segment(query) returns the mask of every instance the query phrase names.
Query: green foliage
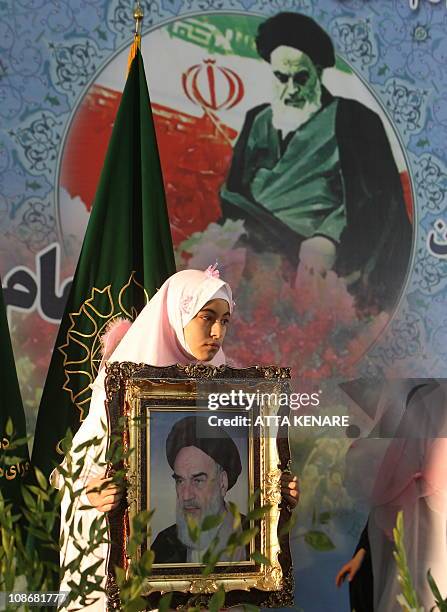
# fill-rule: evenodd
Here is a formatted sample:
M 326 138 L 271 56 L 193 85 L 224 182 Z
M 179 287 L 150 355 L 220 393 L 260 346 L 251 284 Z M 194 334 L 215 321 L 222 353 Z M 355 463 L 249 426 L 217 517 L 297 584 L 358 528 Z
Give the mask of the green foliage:
M 432 608 L 430 612 L 437 609 L 441 612 L 447 612 L 447 598 L 443 599 L 438 587 L 431 573 L 430 568 L 427 573 L 427 579 L 431 590 L 435 598 L 436 606 Z
M 218 612 L 224 606 L 225 598 L 225 592 L 223 586 L 219 585 L 218 591 L 214 593 L 209 602 L 208 607 L 209 612 Z
M 203 521 L 201 527 L 201 532 L 208 531 L 215 528 L 222 523 L 224 519 L 224 515 L 222 514 L 219 514 L 215 515 L 210 515 L 205 517 Z
M 72 438 L 68 435 L 62 444 L 67 460 L 58 469 L 60 490 L 56 490 L 39 470 L 35 468 L 33 482 L 23 487 L 23 502 L 22 517 L 13 514 L 12 506 L 5 501 L 0 490 L 0 591 L 57 591 L 59 575 L 71 577 L 64 580 L 70 590 L 64 605 L 70 604 L 80 610 L 96 601 L 105 588 L 101 573 L 102 559 L 86 567 L 85 558 L 95 552 L 99 545 L 108 541 L 108 530 L 102 515 L 86 525 L 82 510 L 91 507 L 83 505 L 81 497 L 84 493 L 81 476 L 87 456 L 101 466 L 102 447 L 105 437 L 98 437 L 72 449 Z M 148 541 L 153 511 L 144 510 L 134 515 L 127 550 L 133 561 L 127 569 L 116 567 L 116 579 L 120 590 L 121 610 L 132 612 L 146 609 L 147 603 L 143 595 L 147 579 L 151 575 L 154 558 L 154 551 L 146 550 L 139 556 L 142 544 Z M 257 525 L 269 511 L 270 506 L 255 507 L 260 495 L 257 491 L 250 499 L 249 512 L 243 522 L 237 507 L 229 501 L 228 507 L 233 517 L 233 533 L 223 546 L 216 534 L 203 558 L 202 576 L 210 575 L 224 555 L 231 558 L 240 547 L 244 547 L 251 542 L 260 529 Z M 199 526 L 191 516 L 188 521 L 189 534 L 194 541 L 198 541 L 202 533 L 217 529 L 224 519 L 224 514 L 206 516 Z M 209 611 L 216 612 L 225 606 L 225 590 L 220 584 L 208 603 Z M 78 553 L 59 568 L 57 561 L 60 549 L 66 546 L 68 537 Z M 66 528 L 59 539 L 56 535 L 60 503 L 64 497 Z M 113 450 L 107 455 L 122 466 L 124 455 L 112 439 Z M 159 602 L 159 612 L 166 612 L 170 609 L 172 594 L 167 592 Z M 124 470 L 118 470 L 112 476 L 112 482 L 121 488 L 126 486 Z M 253 551 L 250 558 L 266 566 L 270 561 L 258 551 Z M 190 601 L 191 610 L 203 610 L 202 595 L 197 595 L 197 609 L 194 596 Z M 26 536 L 19 525 L 20 517 L 26 520 Z M 250 605 L 245 608 L 250 612 L 259 609 Z M 80 537 L 88 527 L 88 538 Z M 9 606 L 6 610 L 15 610 L 18 606 Z M 49 551 L 48 560 L 41 552 Z M 29 610 L 26 605 L 20 604 L 22 610 Z
M 424 612 L 424 608 L 419 605 L 417 594 L 413 585 L 411 576 L 409 571 L 404 542 L 404 532 L 403 513 L 401 510 L 397 516 L 396 525 L 393 531 L 395 546 L 394 557 L 396 561 L 398 569 L 398 579 L 402 589 L 402 593 L 397 598 L 399 604 L 404 612 Z M 447 598 L 443 599 L 429 568 L 427 572 L 427 581 L 434 596 L 436 605 L 431 608 L 430 612 L 437 610 L 440 612 L 447 612 Z
M 424 610 L 419 604 L 417 595 L 413 585 L 412 579 L 409 571 L 406 553 L 404 543 L 404 533 L 403 514 L 401 510 L 397 516 L 396 526 L 393 530 L 393 534 L 395 545 L 395 550 L 393 554 L 397 564 L 398 570 L 398 580 L 402 588 L 402 592 L 398 597 L 398 602 L 404 612 L 424 612 Z
M 327 534 L 321 531 L 315 530 L 311 530 L 304 534 L 304 539 L 307 544 L 316 550 L 321 552 L 325 552 L 336 549 L 332 541 Z

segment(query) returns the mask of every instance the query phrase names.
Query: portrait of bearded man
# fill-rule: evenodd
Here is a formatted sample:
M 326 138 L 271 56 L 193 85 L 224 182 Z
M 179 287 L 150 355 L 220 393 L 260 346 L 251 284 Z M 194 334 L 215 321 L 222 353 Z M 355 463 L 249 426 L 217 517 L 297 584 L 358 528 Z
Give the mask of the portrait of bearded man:
M 410 257 L 412 238 L 412 228 L 406 208 L 400 177 L 382 121 L 377 114 L 356 100 L 332 95 L 323 84 L 323 71 L 336 65 L 334 47 L 329 35 L 311 18 L 297 13 L 280 13 L 264 21 L 258 28 L 256 46 L 259 56 L 271 66 L 274 99 L 249 110 L 235 146 L 227 179 L 221 190 L 222 218 L 243 219 L 247 235 L 241 240 L 256 253 L 271 252 L 281 254 L 289 263 L 291 283 L 300 278 L 300 273 L 324 276 L 330 269 L 345 280 L 359 307 L 375 307 L 388 310 L 396 302 L 403 285 Z
M 173 473 L 176 495 L 176 523 L 159 532 L 151 547 L 155 555 L 154 563 L 201 563 L 203 555 L 214 540 L 217 542 L 216 551 L 224 550 L 233 531 L 234 518 L 225 501 L 226 492 L 234 486 L 243 469 L 237 445 L 222 427 L 213 427 L 214 437 L 202 436 L 201 425 L 207 424 L 207 419 L 188 415 L 174 424 L 166 440 L 166 456 Z M 197 542 L 191 538 L 188 527 L 188 516 L 200 527 L 205 517 L 220 515 L 222 520 L 215 528 L 200 532 Z M 248 552 L 245 547 L 238 547 L 231 553 L 221 554 L 220 562 L 236 562 L 248 559 Z

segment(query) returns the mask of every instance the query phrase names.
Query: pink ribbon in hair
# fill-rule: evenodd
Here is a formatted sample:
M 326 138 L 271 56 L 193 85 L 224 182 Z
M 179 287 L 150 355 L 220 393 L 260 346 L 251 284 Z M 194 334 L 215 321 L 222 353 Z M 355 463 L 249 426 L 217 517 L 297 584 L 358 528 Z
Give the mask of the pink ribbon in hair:
M 218 269 L 217 270 L 218 263 L 216 262 L 212 267 L 211 265 L 205 270 L 205 274 L 210 278 L 217 278 L 217 280 L 220 276 L 220 273 Z

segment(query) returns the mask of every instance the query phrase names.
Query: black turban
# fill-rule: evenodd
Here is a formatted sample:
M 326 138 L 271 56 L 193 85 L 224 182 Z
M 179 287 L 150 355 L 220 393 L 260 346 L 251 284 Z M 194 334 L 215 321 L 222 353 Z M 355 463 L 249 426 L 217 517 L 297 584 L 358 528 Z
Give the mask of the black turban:
M 212 430 L 216 437 L 200 437 L 200 427 L 207 427 L 207 419 L 193 416 L 188 416 L 176 422 L 172 428 L 166 440 L 166 453 L 169 465 L 174 469 L 174 464 L 177 454 L 183 447 L 194 446 L 198 448 L 215 460 L 225 471 L 228 477 L 228 489 L 232 488 L 241 472 L 242 468 L 238 449 L 235 443 L 222 427 L 213 427 Z
M 256 40 L 256 44 L 259 55 L 265 60 L 270 62 L 271 53 L 278 47 L 283 45 L 297 49 L 308 55 L 315 65 L 323 68 L 332 67 L 335 63 L 335 57 L 333 44 L 328 34 L 310 17 L 298 13 L 284 12 L 271 17 L 259 25 Z

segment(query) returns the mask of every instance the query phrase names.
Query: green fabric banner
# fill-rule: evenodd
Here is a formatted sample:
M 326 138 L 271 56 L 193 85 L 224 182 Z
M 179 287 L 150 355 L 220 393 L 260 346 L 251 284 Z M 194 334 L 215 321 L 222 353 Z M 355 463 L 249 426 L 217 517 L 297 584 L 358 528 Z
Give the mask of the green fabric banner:
M 160 163 L 149 96 L 142 57 L 139 51 L 132 63 L 116 118 L 72 286 L 58 334 L 40 404 L 33 451 L 33 463 L 47 475 L 62 458 L 58 445 L 69 427 L 74 433 L 87 415 L 91 393 L 90 384 L 96 376 L 101 358 L 99 337 L 110 320 L 117 317 L 134 318 L 158 288 L 175 270 L 174 256 Z
M 2 291 L 0 290 L 0 434 L 0 488 L 5 499 L 13 503 L 16 511 L 20 508 L 21 496 L 21 487 L 23 477 L 29 468 L 29 459 L 28 446 L 26 442 L 26 423 L 16 370 Z

